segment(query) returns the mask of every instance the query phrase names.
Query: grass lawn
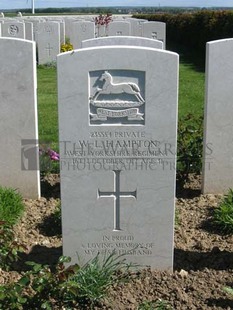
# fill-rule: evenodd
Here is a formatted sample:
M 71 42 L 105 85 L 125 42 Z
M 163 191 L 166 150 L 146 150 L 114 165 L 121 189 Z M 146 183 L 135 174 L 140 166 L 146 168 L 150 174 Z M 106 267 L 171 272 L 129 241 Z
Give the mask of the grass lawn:
M 52 67 L 39 66 L 37 71 L 38 79 L 38 99 L 39 137 L 41 142 L 50 142 L 52 148 L 58 149 L 58 122 L 57 99 L 57 90 L 56 69 Z M 195 64 L 190 62 L 190 58 L 188 59 L 181 52 L 180 63 L 179 86 L 179 119 L 190 113 L 196 116 L 200 116 L 203 115 L 204 99 L 204 72 L 198 68 Z

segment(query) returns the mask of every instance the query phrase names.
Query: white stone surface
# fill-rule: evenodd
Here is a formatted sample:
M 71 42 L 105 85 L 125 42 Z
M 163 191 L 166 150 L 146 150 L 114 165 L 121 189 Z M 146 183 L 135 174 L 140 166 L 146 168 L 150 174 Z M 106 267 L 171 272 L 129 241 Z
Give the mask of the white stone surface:
M 128 261 L 150 266 L 154 269 L 172 269 L 173 261 L 173 251 L 176 149 L 177 123 L 178 54 L 157 49 L 123 46 L 109 46 L 83 49 L 57 55 L 60 146 L 61 164 L 61 188 L 63 232 L 63 254 L 72 257 L 72 263 L 78 262 L 78 258 L 84 263 L 99 253 L 102 255 L 111 253 L 115 249 L 117 254 L 127 253 L 126 257 Z M 114 81 L 109 82 L 110 76 Z
M 142 24 L 142 36 L 145 37 L 146 37 L 159 40 L 163 42 L 164 44 L 164 50 L 166 47 L 166 24 L 162 22 L 146 22 Z
M 37 146 L 38 136 L 37 111 L 36 90 L 36 50 L 34 42 L 17 39 L 7 38 L 0 38 L 0 54 L 5 56 L 0 58 L 0 104 L 1 108 L 0 121 L 0 143 L 1 147 L 0 152 L 0 186 L 11 187 L 20 191 L 25 198 L 37 199 L 40 195 L 40 175 L 37 164 L 38 162 L 39 151 Z
M 106 34 L 109 36 L 129 36 L 130 34 L 130 24 L 129 22 L 121 21 L 111 21 L 106 28 Z
M 4 22 L 4 24 L 2 24 L 2 35 L 3 37 L 7 37 L 18 38 L 25 39 L 25 24 L 21 22 Z
M 139 37 L 123 36 L 112 36 L 108 37 L 104 37 L 86 40 L 82 42 L 82 48 L 85 48 L 97 46 L 104 46 L 109 45 L 107 46 L 116 45 L 123 45 L 149 47 L 154 48 L 163 49 L 163 42 L 157 40 L 146 38 Z
M 90 39 L 95 37 L 95 26 L 94 22 L 86 21 L 76 21 L 78 22 L 74 22 L 71 24 L 71 28 L 72 30 L 70 36 L 70 41 L 73 46 L 74 50 L 75 49 L 81 48 L 81 42 L 84 40 Z
M 33 23 L 29 22 L 24 22 L 25 26 L 25 36 L 26 40 L 31 40 L 32 42 L 33 38 Z
M 133 36 L 141 37 L 143 35 L 142 32 L 142 24 L 148 20 L 142 19 L 130 18 L 126 20 L 126 21 L 130 22 L 131 26 L 131 31 L 130 35 Z
M 39 64 L 44 64 L 57 61 L 56 60 L 56 56 L 60 53 L 60 24 L 57 22 L 46 22 L 42 23 L 38 23 L 38 32 L 37 36 L 38 40 L 38 60 Z
M 233 188 L 233 140 L 232 136 L 233 128 L 233 115 L 232 110 L 233 88 L 233 70 L 232 66 L 233 60 L 233 56 L 232 52 L 233 48 L 233 39 L 225 39 L 207 43 L 206 58 L 206 87 L 205 110 L 204 143 L 203 170 L 203 178 L 202 189 L 203 193 L 225 193 L 229 188 Z

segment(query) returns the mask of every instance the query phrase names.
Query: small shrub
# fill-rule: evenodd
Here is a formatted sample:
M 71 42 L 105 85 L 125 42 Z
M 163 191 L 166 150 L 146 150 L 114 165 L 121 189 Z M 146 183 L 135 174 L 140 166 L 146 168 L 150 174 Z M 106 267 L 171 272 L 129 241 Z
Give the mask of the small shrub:
M 23 203 L 22 196 L 13 189 L 9 188 L 0 187 L 0 219 L 1 221 L 5 221 L 8 225 L 14 225 L 19 219 L 22 215 L 24 211 L 24 207 L 25 208 Z
M 99 255 L 80 268 L 78 265 L 72 265 L 65 269 L 64 263 L 70 262 L 70 258 L 66 257 L 61 257 L 53 273 L 49 267 L 32 262 L 26 263 L 32 267 L 30 271 L 26 272 L 22 278 L 15 283 L 0 286 L 0 309 L 45 309 L 49 310 L 54 308 L 54 304 L 59 309 L 66 307 L 66 309 L 72 309 L 76 306 L 82 304 L 83 300 L 87 304 L 95 305 L 93 304 L 107 295 L 107 291 L 110 286 L 124 280 L 128 274 L 127 272 L 132 265 L 126 264 L 122 256 L 117 256 L 113 253 L 101 261 Z
M 69 279 L 72 283 L 77 283 L 79 287 L 78 295 L 79 299 L 90 302 L 92 305 L 99 301 L 107 296 L 108 289 L 114 284 L 118 283 L 127 279 L 129 269 L 134 266 L 130 264 L 127 264 L 123 258 L 123 255 L 117 256 L 115 252 L 113 253 L 101 260 L 99 254 L 81 268 L 79 270 L 76 274 Z M 71 296 L 72 300 L 76 296 Z
M 3 221 L 0 221 L 0 268 L 2 268 L 6 270 L 8 270 L 12 262 L 16 261 L 18 258 L 18 252 L 25 250 L 25 247 L 17 242 L 14 237 L 14 232 L 12 226 Z
M 60 168 L 59 163 L 60 158 L 59 154 L 55 151 L 51 149 L 45 144 L 40 146 L 40 170 L 42 174 L 54 173 L 58 173 L 60 172 Z
M 62 54 L 64 52 L 72 51 L 73 49 L 73 45 L 70 43 L 68 42 L 64 44 L 61 44 L 61 50 Z
M 213 219 L 215 224 L 224 232 L 227 233 L 233 233 L 233 191 L 231 188 L 228 193 L 223 199 L 220 203 L 219 205 L 214 211 Z

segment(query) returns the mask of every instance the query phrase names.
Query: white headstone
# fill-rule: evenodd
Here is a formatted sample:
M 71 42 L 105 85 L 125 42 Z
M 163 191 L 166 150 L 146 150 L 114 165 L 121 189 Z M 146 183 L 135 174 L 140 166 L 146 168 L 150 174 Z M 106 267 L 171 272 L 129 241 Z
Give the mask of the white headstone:
M 233 58 L 233 39 L 225 39 L 207 43 L 206 58 L 206 88 L 205 109 L 204 142 L 203 173 L 203 178 L 202 189 L 203 193 L 225 193 L 229 188 L 233 188 L 233 141 L 232 137 L 233 127 L 232 98 L 233 100 L 233 72 L 232 68 Z
M 129 36 L 130 34 L 130 24 L 129 22 L 119 21 L 112 21 L 114 22 L 110 22 L 106 29 L 106 34 L 109 36 Z
M 63 254 L 72 257 L 73 263 L 78 261 L 78 256 L 82 260 L 87 261 L 98 254 L 111 254 L 114 249 L 118 255 L 126 253 L 128 261 L 163 269 L 172 269 L 173 261 L 173 250 L 176 148 L 177 116 L 178 60 L 177 54 L 157 49 L 125 46 L 109 46 L 76 50 L 70 53 L 60 54 L 57 61 L 61 167 L 61 191 L 63 222 Z
M 56 60 L 56 56 L 60 53 L 60 24 L 57 22 L 46 22 L 42 23 L 39 23 L 38 26 L 38 35 L 37 33 L 38 41 L 38 60 L 39 64 L 44 64 L 57 61 Z
M 84 40 L 90 39 L 95 37 L 95 26 L 94 22 L 86 21 L 80 21 L 76 22 L 73 22 L 71 25 L 72 30 L 71 33 L 70 38 L 70 42 L 73 46 L 74 50 L 75 49 L 81 48 L 81 42 Z
M 25 38 L 28 40 L 33 40 L 33 23 L 31 22 L 24 22 L 25 26 Z
M 0 54 L 5 56 L 0 58 L 0 104 L 1 108 L 0 125 L 0 143 L 1 147 L 0 152 L 0 186 L 11 187 L 20 191 L 25 198 L 37 199 L 40 195 L 40 175 L 38 167 L 38 160 L 39 152 L 37 143 L 38 143 L 37 103 L 36 98 L 36 48 L 34 42 L 24 40 L 8 38 L 0 38 Z
M 129 18 L 129 19 L 125 20 L 129 22 L 130 22 L 131 26 L 131 31 L 130 35 L 133 36 L 141 37 L 142 35 L 142 24 L 147 21 L 144 19 Z
M 18 38 L 25 39 L 25 24 L 21 22 L 4 22 L 2 25 L 2 35 L 3 37 L 7 37 Z
M 126 45 L 133 46 L 131 45 L 138 46 L 147 47 L 163 49 L 163 43 L 160 41 L 152 39 L 139 37 L 123 36 L 113 36 L 109 37 L 104 37 L 86 40 L 82 42 L 82 48 L 85 48 L 97 46 L 104 46 L 109 45 L 107 46 L 116 45 Z
M 162 22 L 146 22 L 142 23 L 142 36 L 145 37 L 146 37 L 159 40 L 163 42 L 164 44 L 164 50 L 166 47 L 166 24 Z

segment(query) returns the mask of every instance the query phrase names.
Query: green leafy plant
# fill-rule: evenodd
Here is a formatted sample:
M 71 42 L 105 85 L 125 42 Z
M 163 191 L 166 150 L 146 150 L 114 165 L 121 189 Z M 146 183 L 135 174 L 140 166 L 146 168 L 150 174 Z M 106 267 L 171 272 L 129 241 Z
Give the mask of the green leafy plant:
M 8 225 L 5 221 L 0 221 L 0 268 L 2 268 L 6 270 L 8 270 L 12 262 L 16 261 L 18 258 L 18 252 L 22 252 L 25 248 L 25 247 L 17 242 L 14 237 L 14 233 L 12 225 Z
M 203 127 L 203 117 L 195 118 L 192 114 L 188 114 L 188 115 L 184 117 L 179 121 L 178 132 L 177 155 L 177 174 L 178 180 L 184 184 L 188 177 L 189 173 L 193 173 L 200 174 L 202 165 L 202 159 L 203 139 L 202 135 Z
M 229 294 L 233 296 L 233 288 L 229 287 L 224 287 L 223 290 Z
M 213 219 L 214 223 L 224 232 L 229 233 L 233 233 L 233 190 L 231 189 L 229 189 L 228 193 L 224 197 L 222 201 L 220 203 L 218 207 L 214 210 Z
M 132 265 L 126 263 L 122 256 L 117 256 L 114 252 L 101 260 L 99 254 L 82 267 L 78 265 L 71 265 L 65 269 L 64 263 L 70 262 L 70 258 L 66 257 L 61 257 L 53 272 L 47 265 L 43 265 L 32 262 L 26 264 L 30 266 L 31 270 L 25 273 L 20 280 L 15 283 L 0 286 L 0 309 L 53 309 L 55 304 L 59 308 L 66 307 L 66 309 L 72 309 L 76 306 L 84 303 L 92 306 L 103 298 L 107 296 L 108 288 L 112 285 L 126 280 L 129 269 Z
M 92 305 L 99 301 L 107 296 L 108 289 L 114 284 L 127 280 L 129 270 L 136 266 L 127 263 L 123 257 L 124 255 L 117 256 L 114 250 L 110 255 L 101 260 L 99 253 L 91 260 L 80 269 L 69 281 L 79 284 L 79 298 L 89 301 Z M 72 298 L 75 296 L 71 296 L 71 300 Z
M 16 190 L 9 188 L 0 187 L 0 219 L 1 221 L 5 221 L 8 225 L 12 225 L 16 223 L 22 215 L 24 211 L 24 206 L 23 202 L 22 197 Z
M 0 309 L 46 309 L 48 310 L 53 309 L 53 304 L 59 304 L 63 299 L 64 295 L 74 288 L 70 282 L 67 286 L 67 279 L 80 268 L 76 265 L 66 268 L 64 266 L 64 262 L 70 262 L 70 258 L 62 256 L 59 260 L 54 273 L 48 266 L 39 264 L 32 262 L 27 263 L 31 268 L 20 280 L 15 283 L 0 286 Z
M 138 306 L 138 310 L 170 310 L 172 309 L 168 302 L 163 300 L 160 300 L 160 299 L 156 301 L 144 301 Z

